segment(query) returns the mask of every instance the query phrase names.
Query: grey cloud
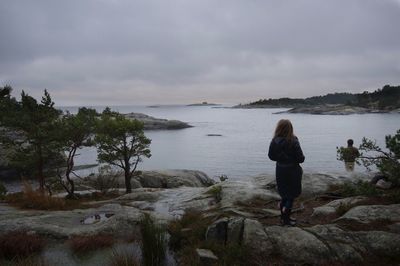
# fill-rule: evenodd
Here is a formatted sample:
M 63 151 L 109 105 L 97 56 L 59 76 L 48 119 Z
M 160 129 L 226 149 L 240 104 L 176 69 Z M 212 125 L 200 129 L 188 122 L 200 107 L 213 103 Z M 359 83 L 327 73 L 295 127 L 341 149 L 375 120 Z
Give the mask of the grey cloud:
M 237 102 L 261 97 L 300 96 L 330 92 L 336 89 L 351 90 L 374 89 L 388 83 L 399 84 L 400 69 L 400 7 L 400 2 L 396 0 L 354 0 L 330 1 L 308 0 L 289 1 L 241 0 L 226 1 L 151 0 L 131 1 L 127 0 L 45 1 L 14 0 L 0 2 L 0 83 L 9 83 L 38 96 L 45 87 L 62 102 L 82 104 L 88 102 L 106 104 L 108 100 L 123 104 L 149 102 L 186 102 L 194 100 L 196 94 L 219 101 L 226 100 Z

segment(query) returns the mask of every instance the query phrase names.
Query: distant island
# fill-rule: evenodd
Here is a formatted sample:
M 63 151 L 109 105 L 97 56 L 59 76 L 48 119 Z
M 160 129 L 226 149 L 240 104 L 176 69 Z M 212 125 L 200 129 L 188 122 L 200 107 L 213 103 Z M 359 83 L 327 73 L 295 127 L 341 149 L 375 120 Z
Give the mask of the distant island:
M 185 106 L 217 106 L 221 104 L 211 103 L 209 103 L 205 101 L 206 102 L 199 103 L 189 104 Z
M 326 114 L 378 113 L 389 112 L 398 112 L 400 108 L 400 86 L 395 86 L 385 85 L 382 89 L 378 89 L 373 92 L 364 91 L 363 93 L 332 93 L 321 96 L 316 96 L 305 98 L 295 98 L 261 99 L 257 101 L 246 104 L 240 104 L 232 108 L 293 108 L 284 112 L 295 113 Z

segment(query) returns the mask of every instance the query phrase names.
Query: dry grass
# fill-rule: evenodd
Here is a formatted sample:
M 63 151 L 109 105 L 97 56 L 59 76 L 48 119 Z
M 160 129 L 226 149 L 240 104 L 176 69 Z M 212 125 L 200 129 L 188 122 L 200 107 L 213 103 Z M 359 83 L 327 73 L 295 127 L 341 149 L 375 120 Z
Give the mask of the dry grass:
M 24 258 L 28 257 L 32 255 L 40 253 L 43 249 L 45 245 L 45 240 L 41 237 L 35 234 L 29 234 L 23 231 L 12 231 L 14 232 L 9 232 L 0 236 L 0 258 L 2 258 L 10 260 Z
M 42 258 L 35 256 L 30 256 L 32 257 L 13 259 L 15 260 L 4 262 L 0 262 L 2 266 L 48 266 L 48 265 Z
M 139 266 L 141 265 L 140 261 L 135 255 L 135 254 L 125 251 L 120 251 L 114 250 L 111 255 L 109 261 L 109 265 L 112 266 Z
M 81 202 L 74 200 L 67 200 L 63 198 L 52 197 L 45 192 L 35 191 L 30 184 L 24 182 L 24 187 L 22 192 L 14 193 L 6 196 L 6 201 L 11 204 L 20 208 L 25 209 L 50 210 L 69 210 L 79 208 L 83 208 Z
M 172 250 L 176 250 L 180 249 L 185 246 L 194 246 L 205 239 L 205 235 L 207 228 L 211 223 L 211 219 L 203 217 L 202 212 L 195 210 L 186 210 L 184 214 L 181 219 L 172 221 L 168 226 L 167 230 L 170 234 L 169 245 Z
M 71 249 L 74 253 L 78 253 L 81 254 L 89 252 L 103 248 L 111 247 L 114 243 L 114 239 L 113 236 L 109 235 L 94 235 L 92 236 L 73 236 L 68 242 L 69 245 Z

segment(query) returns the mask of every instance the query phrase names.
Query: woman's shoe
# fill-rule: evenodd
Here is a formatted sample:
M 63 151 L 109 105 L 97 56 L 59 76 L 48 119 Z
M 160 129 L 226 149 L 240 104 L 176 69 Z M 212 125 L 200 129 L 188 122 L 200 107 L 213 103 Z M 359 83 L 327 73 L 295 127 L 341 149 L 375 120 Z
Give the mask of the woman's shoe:
M 297 225 L 296 221 L 294 221 L 290 219 L 291 209 L 282 208 L 281 217 L 281 224 L 284 226 L 295 226 Z
M 282 218 L 282 213 L 283 213 L 282 209 L 283 209 L 281 201 L 280 203 L 279 201 L 278 206 L 279 207 L 281 214 L 281 223 L 283 223 Z M 290 221 L 295 223 L 297 222 L 296 218 L 294 218 L 289 215 L 289 217 Z

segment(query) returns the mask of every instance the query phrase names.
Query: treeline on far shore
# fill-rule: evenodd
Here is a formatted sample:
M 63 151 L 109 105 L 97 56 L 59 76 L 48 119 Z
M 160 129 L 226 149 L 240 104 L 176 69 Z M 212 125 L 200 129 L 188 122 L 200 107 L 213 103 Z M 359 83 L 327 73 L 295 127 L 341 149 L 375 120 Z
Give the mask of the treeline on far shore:
M 307 106 L 329 104 L 338 104 L 383 110 L 391 110 L 400 108 L 400 86 L 384 85 L 382 89 L 378 89 L 372 92 L 365 91 L 362 93 L 331 93 L 321 96 L 316 96 L 305 98 L 288 98 L 288 97 L 276 99 L 268 98 L 270 99 L 261 99 L 257 101 L 246 104 L 246 106 L 256 106 L 289 107 Z

